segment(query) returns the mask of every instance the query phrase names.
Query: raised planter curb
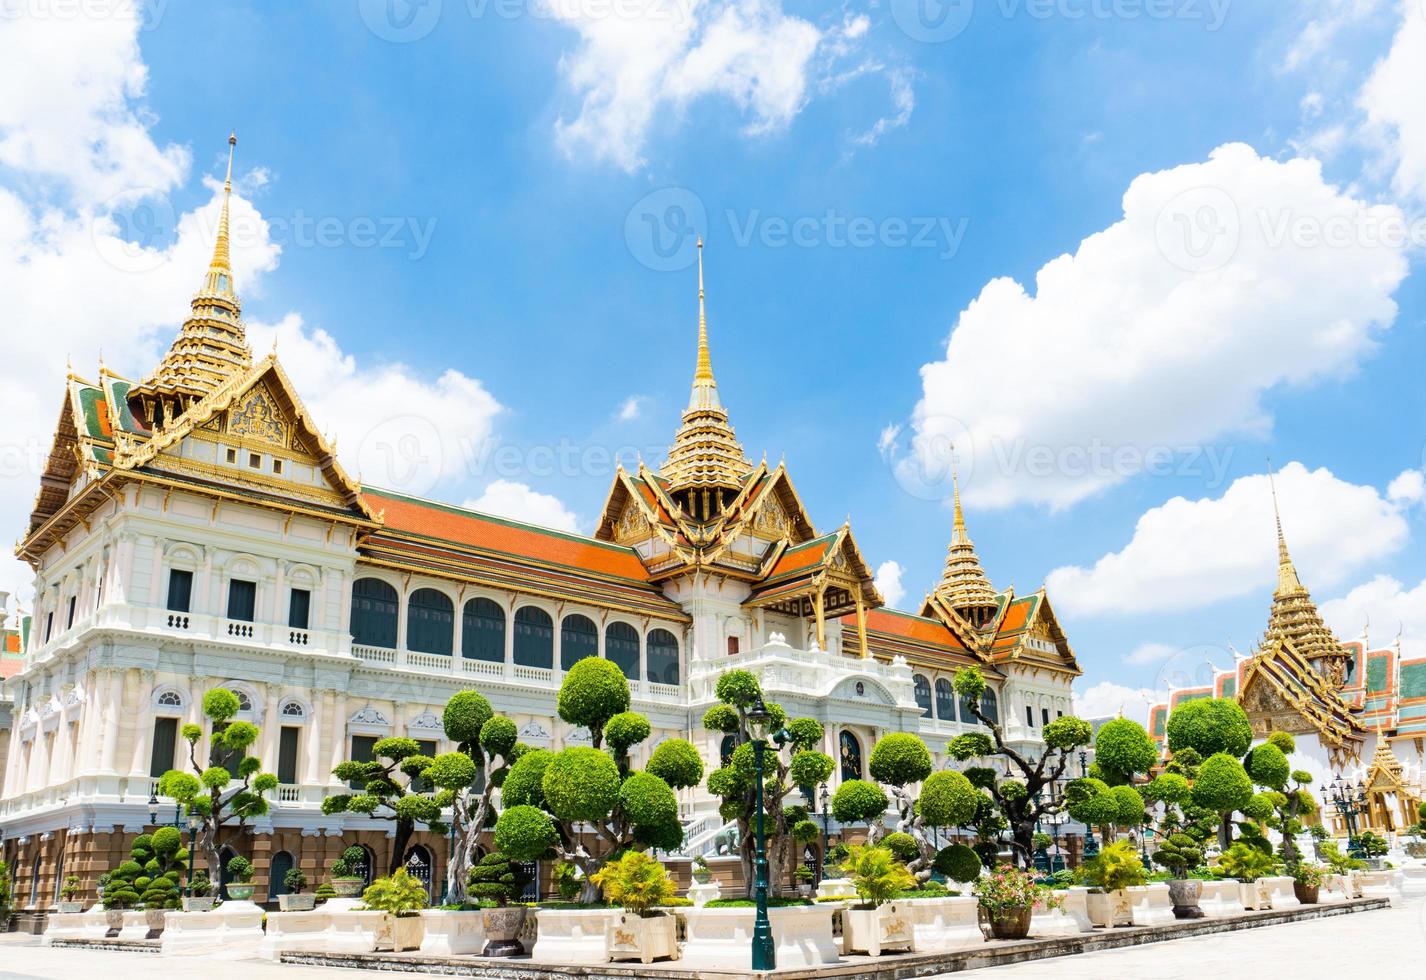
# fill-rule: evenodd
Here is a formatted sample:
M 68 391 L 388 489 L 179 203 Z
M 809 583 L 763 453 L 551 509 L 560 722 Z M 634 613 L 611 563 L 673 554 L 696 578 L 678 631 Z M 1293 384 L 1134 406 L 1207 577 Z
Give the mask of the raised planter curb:
M 283 963 L 456 976 L 475 976 L 505 980 L 630 980 L 635 977 L 662 980 L 717 980 L 753 977 L 774 977 L 778 980 L 810 980 L 837 976 L 858 980 L 902 980 L 907 977 L 934 975 L 1180 939 L 1389 908 L 1387 899 L 1360 899 L 1326 906 L 1305 906 L 1292 910 L 1252 912 L 1228 918 L 1175 921 L 1173 925 L 1116 928 L 1072 937 L 988 943 L 978 949 L 926 954 L 885 954 L 877 958 L 855 956 L 838 965 L 777 970 L 770 973 L 680 968 L 678 963 L 573 965 L 534 961 L 527 958 L 500 960 L 475 957 L 448 958 L 408 954 L 339 954 L 285 953 L 280 958 Z M 80 941 L 61 941 L 78 945 L 88 945 Z

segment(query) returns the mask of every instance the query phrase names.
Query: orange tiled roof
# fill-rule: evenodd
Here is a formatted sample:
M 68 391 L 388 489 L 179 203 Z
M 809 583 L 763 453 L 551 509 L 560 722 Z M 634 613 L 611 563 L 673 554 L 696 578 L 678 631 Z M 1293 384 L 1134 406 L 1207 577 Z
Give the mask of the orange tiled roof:
M 969 653 L 941 622 L 911 614 L 883 608 L 868 609 L 865 614 L 868 630 L 902 637 L 916 642 L 940 647 L 964 653 Z M 842 617 L 844 628 L 856 629 L 856 615 Z
M 385 528 L 389 530 L 638 581 L 647 581 L 647 572 L 632 549 L 573 534 L 531 526 L 443 504 L 406 497 L 389 491 L 363 487 L 363 498 L 374 512 L 385 511 Z

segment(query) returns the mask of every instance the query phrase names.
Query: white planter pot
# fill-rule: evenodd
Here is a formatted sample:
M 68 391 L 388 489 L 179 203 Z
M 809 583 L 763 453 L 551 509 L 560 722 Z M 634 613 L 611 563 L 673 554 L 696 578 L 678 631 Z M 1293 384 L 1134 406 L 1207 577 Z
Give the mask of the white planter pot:
M 1294 888 L 1294 879 L 1290 876 L 1275 876 L 1259 879 L 1259 884 L 1267 890 L 1269 906 L 1273 909 L 1278 910 L 1297 908 L 1301 906 L 1301 902 L 1297 899 Z
M 693 903 L 694 907 L 701 908 L 709 902 L 717 900 L 722 897 L 721 887 L 715 879 L 707 882 L 695 882 L 690 887 L 686 895 Z
M 1199 902 L 1199 906 L 1206 918 L 1221 918 L 1245 914 L 1245 910 L 1241 900 L 1240 883 L 1232 878 L 1214 881 L 1203 880 Z
M 1398 873 L 1390 870 L 1362 871 L 1353 874 L 1357 894 L 1362 898 L 1387 898 L 1393 908 L 1400 907 L 1403 898 L 1398 879 Z
M 108 928 L 107 917 L 102 905 L 96 904 L 83 914 L 83 920 L 84 938 L 101 939 L 107 935 Z
M 1239 889 L 1240 900 L 1246 910 L 1267 910 L 1272 908 L 1271 897 L 1271 892 L 1264 879 L 1260 879 L 1252 882 L 1239 882 Z
M 204 912 L 188 912 L 172 911 L 168 913 L 161 942 L 161 952 L 165 955 L 207 955 L 222 959 L 246 959 L 260 956 L 263 939 L 263 909 L 251 902 L 227 902 L 213 910 Z
M 749 968 L 755 919 L 755 908 L 696 908 L 682 911 L 688 934 L 680 958 L 684 969 L 743 973 Z M 833 915 L 842 907 L 832 902 L 814 906 L 773 908 L 769 911 L 777 968 L 814 968 L 841 962 L 833 932 Z
M 816 898 L 821 899 L 833 898 L 855 900 L 857 896 L 855 888 L 849 878 L 835 878 L 833 879 L 824 879 L 818 886 L 816 892 Z
M 481 911 L 428 910 L 421 913 L 425 928 L 420 950 L 424 954 L 452 956 L 461 955 L 480 955 L 484 949 L 486 938 Z
M 88 938 L 87 913 L 82 912 L 64 912 L 53 914 L 47 917 L 45 931 L 42 938 L 42 945 L 50 945 L 57 939 L 77 939 Z
M 1401 869 L 1402 881 L 1401 890 L 1404 897 L 1408 898 L 1426 895 L 1426 860 L 1412 860 L 1405 863 Z
M 324 908 L 310 910 L 268 913 L 265 935 L 260 947 L 260 955 L 267 959 L 278 960 L 281 954 L 288 951 L 329 952 L 329 932 L 331 925 L 331 914 Z
M 1086 904 L 1089 919 L 1095 927 L 1106 928 L 1132 925 L 1132 906 L 1126 890 L 1121 889 L 1109 892 L 1091 891 L 1086 894 Z
M 919 952 L 956 950 L 979 945 L 985 941 L 978 922 L 977 899 L 967 896 L 897 900 L 895 905 L 911 918 L 915 951 Z
M 678 959 L 677 920 L 673 914 L 667 913 L 646 918 L 634 914 L 619 912 L 607 927 L 606 938 L 607 961 L 637 960 L 647 965 L 657 959 Z
M 1033 938 L 1049 938 L 1079 935 L 1081 931 L 1078 923 L 1074 917 L 1066 912 L 1064 908 L 1054 909 L 1047 908 L 1044 904 L 1038 902 L 1033 908 L 1029 935 Z M 1056 897 L 1064 898 L 1066 893 L 1062 890 L 1054 893 Z
M 123 914 L 123 925 L 116 938 L 122 941 L 134 941 L 145 940 L 150 930 L 144 910 L 125 910 Z
M 377 947 L 377 932 L 381 927 L 385 913 L 376 911 L 338 909 L 329 912 L 330 922 L 328 937 L 328 950 L 334 952 L 361 953 L 374 952 Z
M 285 894 L 278 897 L 279 909 L 283 912 L 299 912 L 310 911 L 315 908 L 315 893 L 296 893 L 294 894 Z
M 605 939 L 609 924 L 622 912 L 616 909 L 536 909 L 537 937 L 530 956 L 535 962 L 566 964 L 602 964 L 606 962 Z
M 896 949 L 915 951 L 915 936 L 911 915 L 906 912 L 903 902 L 893 902 L 876 909 L 860 909 L 850 908 L 843 912 L 843 953 L 848 954 L 856 952 L 864 952 L 871 956 L 879 956 L 882 952 Z
M 1080 933 L 1087 933 L 1092 932 L 1094 925 L 1088 914 L 1088 900 L 1089 888 L 1081 886 L 1075 886 L 1058 892 L 1063 899 L 1063 913 L 1073 919 Z
M 424 932 L 422 917 L 418 914 L 407 916 L 399 916 L 387 913 L 380 913 L 381 917 L 375 931 L 375 951 L 385 951 L 400 952 L 419 949 Z
M 1151 926 L 1170 925 L 1177 921 L 1172 910 L 1172 902 L 1168 885 L 1161 882 L 1127 888 L 1131 905 L 1131 921 L 1134 926 Z

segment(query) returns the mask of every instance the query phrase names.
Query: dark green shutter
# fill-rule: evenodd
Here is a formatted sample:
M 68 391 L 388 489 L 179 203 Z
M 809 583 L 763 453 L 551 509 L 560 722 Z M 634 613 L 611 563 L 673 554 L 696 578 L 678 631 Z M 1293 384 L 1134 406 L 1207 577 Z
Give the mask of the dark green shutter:
M 175 767 L 174 763 L 178 725 L 178 719 L 169 717 L 155 719 L 151 755 L 151 776 L 160 777 Z
M 297 772 L 297 766 L 300 729 L 292 726 L 281 727 L 280 737 L 277 775 L 280 784 L 294 784 L 298 783 Z

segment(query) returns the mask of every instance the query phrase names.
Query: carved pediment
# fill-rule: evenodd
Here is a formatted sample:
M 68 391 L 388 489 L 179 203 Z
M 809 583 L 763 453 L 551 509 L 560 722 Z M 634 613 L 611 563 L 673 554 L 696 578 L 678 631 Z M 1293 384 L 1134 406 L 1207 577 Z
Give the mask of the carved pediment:
M 275 399 L 265 384 L 257 384 L 228 413 L 227 429 L 230 434 L 263 441 L 286 448 L 289 442 L 290 424 L 279 408 Z

